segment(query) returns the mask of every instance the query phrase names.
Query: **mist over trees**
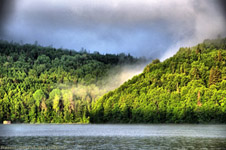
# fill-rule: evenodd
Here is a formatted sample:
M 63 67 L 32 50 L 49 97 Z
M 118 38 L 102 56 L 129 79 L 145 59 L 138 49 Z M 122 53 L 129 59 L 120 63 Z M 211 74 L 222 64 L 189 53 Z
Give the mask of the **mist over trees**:
M 135 64 L 143 61 L 143 59 L 139 59 L 122 53 L 117 55 L 109 54 L 103 55 L 97 52 L 91 53 L 88 52 L 84 49 L 78 52 L 71 50 L 57 49 L 50 47 L 43 47 L 38 45 L 37 42 L 33 45 L 22 45 L 12 42 L 0 41 L 0 113 L 0 121 L 6 120 L 10 120 L 13 122 L 38 123 L 50 122 L 53 123 L 74 123 L 72 122 L 88 123 L 91 109 L 93 104 L 97 98 L 112 89 L 107 89 L 105 85 L 106 83 L 105 79 L 111 75 L 113 68 L 120 68 L 120 66 L 131 64 Z M 114 70 L 115 76 L 120 71 L 116 69 Z
M 156 59 L 144 68 L 143 73 L 135 76 L 116 89 L 112 88 L 106 88 L 106 78 L 118 74 L 117 69 L 125 65 L 141 63 L 143 59 L 138 59 L 128 55 L 122 54 L 116 55 L 108 54 L 102 55 L 97 52 L 90 53 L 83 49 L 79 52 L 69 50 L 57 49 L 50 47 L 42 47 L 38 45 L 23 45 L 1 41 L 0 44 L 0 109 L 0 121 L 9 120 L 13 122 L 36 123 L 139 123 L 226 123 L 226 38 L 220 39 L 207 40 L 193 47 L 183 47 L 172 57 L 162 62 Z M 111 78 L 112 82 L 116 82 L 115 78 Z
M 188 123 L 226 123 L 226 38 L 222 39 L 206 40 L 204 42 L 193 47 L 180 48 L 178 52 L 172 57 L 162 62 L 157 59 L 150 64 L 146 66 L 142 74 L 136 76 L 127 82 L 126 82 L 117 89 L 106 94 L 102 98 L 98 99 L 93 107 L 91 114 L 91 122 L 108 123 Z

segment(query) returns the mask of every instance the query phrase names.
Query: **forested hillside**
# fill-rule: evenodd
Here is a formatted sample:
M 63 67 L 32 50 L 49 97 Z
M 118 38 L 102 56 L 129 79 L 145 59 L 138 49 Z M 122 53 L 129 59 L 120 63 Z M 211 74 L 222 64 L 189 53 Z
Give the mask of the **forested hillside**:
M 202 43 L 190 48 L 182 48 L 172 57 L 162 62 L 157 59 L 147 66 L 141 74 L 134 77 L 130 80 L 122 85 L 117 89 L 108 93 L 98 100 L 93 107 L 91 115 L 91 122 L 143 123 L 201 123 L 205 122 L 212 123 L 217 122 L 226 123 L 226 38 L 222 39 L 206 40 Z
M 91 103 L 95 101 L 96 98 L 107 92 L 108 89 L 101 88 L 106 84 L 104 79 L 108 77 L 113 68 L 118 68 L 126 64 L 134 64 L 142 61 L 142 59 L 133 58 L 132 56 L 123 54 L 116 55 L 108 54 L 102 55 L 97 52 L 89 53 L 84 49 L 78 52 L 71 50 L 57 49 L 50 47 L 42 47 L 37 44 L 31 45 L 27 44 L 23 45 L 11 42 L 0 41 L 0 119 L 0 123 L 4 120 L 11 120 L 12 122 L 39 123 L 49 122 L 56 123 L 61 123 L 78 122 L 83 123 L 89 122 L 89 113 L 91 110 Z M 117 74 L 117 69 L 113 73 Z

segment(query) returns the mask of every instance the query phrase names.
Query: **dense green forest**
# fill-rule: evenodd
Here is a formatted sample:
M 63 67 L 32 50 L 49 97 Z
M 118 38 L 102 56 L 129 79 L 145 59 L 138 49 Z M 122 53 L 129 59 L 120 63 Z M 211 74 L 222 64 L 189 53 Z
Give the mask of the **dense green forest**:
M 92 104 L 99 97 L 110 90 L 106 88 L 106 78 L 111 74 L 115 75 L 121 66 L 140 63 L 145 60 L 140 58 L 139 59 L 123 53 L 117 55 L 109 54 L 104 55 L 97 52 L 90 53 L 83 49 L 78 52 L 72 50 L 58 49 L 50 47 L 43 47 L 38 45 L 37 43 L 33 45 L 25 44 L 26 45 L 4 41 L 0 41 L 0 117 L 0 121 L 6 120 L 10 120 L 13 122 L 38 123 L 78 123 L 76 122 L 85 123 L 89 122 L 89 118 Z
M 211 123 L 226 123 L 226 39 L 206 40 L 202 43 L 192 47 L 181 48 L 174 56 L 162 62 L 157 59 L 152 61 L 152 63 L 146 66 L 143 72 L 129 80 L 113 91 L 114 87 L 110 88 L 106 88 L 108 83 L 106 79 L 117 74 L 121 66 L 141 63 L 145 60 L 136 58 L 129 55 L 121 54 L 116 55 L 110 54 L 90 53 L 83 49 L 78 52 L 72 50 L 58 49 L 50 47 L 43 47 L 36 44 L 32 45 L 26 44 L 24 45 L 11 42 L 0 41 L 0 121 L 7 120 L 14 122 L 37 123 L 145 123 L 202 123 L 206 122 Z
M 226 38 L 222 39 L 213 40 L 206 40 L 202 43 L 190 48 L 180 48 L 178 52 L 172 57 L 162 62 L 157 59 L 152 61 L 152 63 L 146 66 L 143 73 L 134 77 L 130 80 L 126 82 L 117 89 L 106 94 L 95 102 L 92 108 L 90 120 L 91 122 L 100 123 L 107 123 L 111 122 L 118 123 L 206 123 L 226 123 Z

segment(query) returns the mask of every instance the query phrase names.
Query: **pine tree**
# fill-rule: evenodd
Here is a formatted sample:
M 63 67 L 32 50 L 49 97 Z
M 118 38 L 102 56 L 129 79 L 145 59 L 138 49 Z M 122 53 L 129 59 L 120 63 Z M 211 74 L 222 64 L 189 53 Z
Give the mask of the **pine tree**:
M 210 71 L 209 82 L 209 86 L 213 85 L 214 84 L 215 84 L 221 80 L 221 73 L 218 68 L 218 67 L 217 65 L 216 70 L 213 66 Z
M 202 106 L 202 103 L 200 101 L 201 96 L 200 91 L 198 91 L 197 98 L 197 104 L 198 106 Z
M 218 51 L 218 61 L 221 61 L 222 60 L 222 56 L 221 51 Z

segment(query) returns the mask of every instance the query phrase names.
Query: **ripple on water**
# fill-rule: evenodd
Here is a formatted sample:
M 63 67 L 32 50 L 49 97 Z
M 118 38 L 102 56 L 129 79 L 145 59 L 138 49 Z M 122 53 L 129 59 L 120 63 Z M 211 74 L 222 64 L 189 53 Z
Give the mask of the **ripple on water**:
M 11 148 L 20 149 L 31 149 L 31 147 L 37 147 L 45 149 L 115 149 L 148 149 L 197 149 L 226 149 L 226 125 L 24 125 L 20 125 L 0 126 L 0 145 Z

